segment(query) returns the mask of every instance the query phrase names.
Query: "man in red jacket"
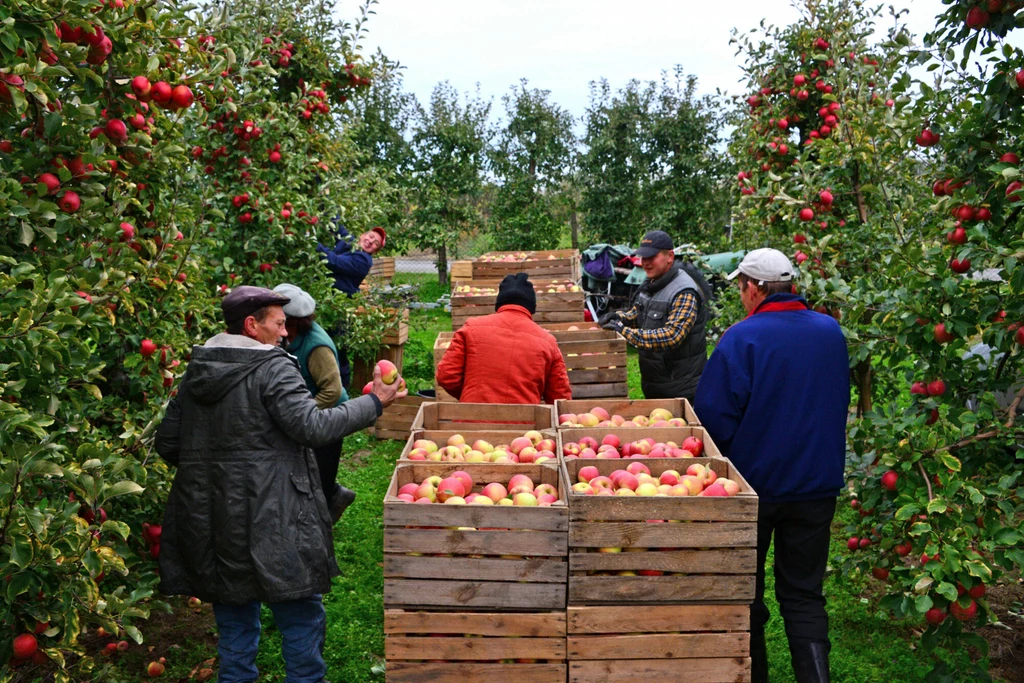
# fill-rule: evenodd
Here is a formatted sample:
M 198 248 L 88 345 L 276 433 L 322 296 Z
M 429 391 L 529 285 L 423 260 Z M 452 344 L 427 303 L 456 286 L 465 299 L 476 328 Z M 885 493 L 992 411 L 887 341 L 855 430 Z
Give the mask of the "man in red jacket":
M 554 337 L 531 320 L 536 308 L 536 293 L 525 272 L 505 277 L 500 285 L 495 307 L 495 314 L 470 319 L 456 334 L 437 368 L 437 383 L 460 402 L 478 403 L 529 404 L 552 403 L 557 399 L 571 399 L 571 389 L 565 364 Z

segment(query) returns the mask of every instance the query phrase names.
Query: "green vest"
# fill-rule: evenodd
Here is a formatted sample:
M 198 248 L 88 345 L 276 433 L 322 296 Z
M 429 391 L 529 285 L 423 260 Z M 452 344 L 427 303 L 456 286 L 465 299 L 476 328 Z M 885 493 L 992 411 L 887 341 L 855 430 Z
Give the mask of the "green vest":
M 298 336 L 288 344 L 288 351 L 297 358 L 301 374 L 311 394 L 315 396 L 319 390 L 309 371 L 308 364 L 308 359 L 313 350 L 321 346 L 326 346 L 331 350 L 340 369 L 337 348 L 327 332 L 318 324 L 314 322 L 310 331 L 306 334 Z M 347 393 L 342 386 L 342 395 L 336 405 L 340 404 L 348 399 Z

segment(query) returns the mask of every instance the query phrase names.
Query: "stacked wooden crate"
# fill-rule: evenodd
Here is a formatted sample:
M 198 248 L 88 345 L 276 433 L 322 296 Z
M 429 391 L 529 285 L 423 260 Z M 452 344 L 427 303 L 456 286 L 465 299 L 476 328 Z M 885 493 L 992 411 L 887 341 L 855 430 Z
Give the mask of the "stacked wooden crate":
M 382 285 L 391 283 L 396 272 L 395 261 L 395 257 L 375 257 L 370 270 L 366 277 L 360 285 L 360 289 L 367 290 L 370 285 Z
M 407 397 L 398 399 L 389 406 L 385 408 L 373 427 L 370 428 L 370 433 L 378 439 L 387 440 L 407 440 L 421 406 L 429 400 L 422 397 L 411 394 Z
M 554 436 L 554 411 L 551 405 L 470 404 L 444 403 L 424 403 L 412 423 L 411 430 L 473 430 L 486 429 L 508 431 L 520 431 L 535 430 L 549 433 Z
M 647 458 L 643 459 L 564 459 L 565 478 L 569 487 L 578 481 L 580 468 L 593 465 L 604 477 L 632 462 L 642 462 L 656 478 L 670 469 L 681 472 L 698 463 L 739 484 L 740 494 L 730 497 L 666 497 L 571 495 L 569 531 L 568 653 L 570 682 L 642 680 L 649 683 L 685 680 L 718 681 L 749 681 L 749 605 L 755 592 L 757 496 L 726 458 Z M 559 441 L 588 435 L 598 440 L 604 436 L 601 430 L 562 430 Z M 643 430 L 659 440 L 667 437 Z
M 546 278 L 560 278 L 578 281 L 581 276 L 581 262 L 579 250 L 574 249 L 519 252 L 490 252 L 479 257 L 473 261 L 473 279 L 503 278 L 507 275 L 522 272 L 528 273 L 531 277 Z
M 533 315 L 533 320 L 539 324 L 564 322 L 571 323 L 583 317 L 585 293 L 575 285 L 560 281 L 557 285 L 535 286 L 536 296 L 536 310 Z M 494 313 L 498 294 L 498 286 L 491 287 L 476 287 L 476 291 L 453 291 L 451 298 L 452 330 L 461 329 L 468 319 Z M 568 291 L 574 286 L 580 291 Z
M 568 514 L 564 474 L 558 466 L 449 463 L 399 463 L 384 502 L 384 560 L 385 651 L 388 681 L 539 681 L 563 683 L 566 679 L 565 622 Z M 432 476 L 446 477 L 459 469 L 473 478 L 474 489 L 490 481 L 507 484 L 515 474 L 524 474 L 537 484 L 548 484 L 558 491 L 558 502 L 547 507 L 415 504 L 397 498 L 402 485 L 421 482 Z

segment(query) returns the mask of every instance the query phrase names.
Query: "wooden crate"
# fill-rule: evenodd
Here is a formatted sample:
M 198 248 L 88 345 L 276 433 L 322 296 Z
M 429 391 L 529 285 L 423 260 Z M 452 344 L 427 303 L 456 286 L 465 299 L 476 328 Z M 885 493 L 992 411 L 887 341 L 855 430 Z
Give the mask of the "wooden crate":
M 639 609 L 635 606 L 569 606 L 567 612 L 567 652 L 570 683 L 616 682 L 673 683 L 679 682 L 720 683 L 751 680 L 749 652 L 749 607 L 742 605 L 646 605 Z
M 389 346 L 399 346 L 403 345 L 407 342 L 409 333 L 409 309 L 404 309 L 400 316 L 396 316 L 395 324 L 387 330 L 382 343 Z
M 498 429 L 507 431 L 520 430 L 550 430 L 554 428 L 554 418 L 553 407 L 548 405 L 490 404 L 458 404 L 435 402 L 422 403 L 411 429 L 418 430 Z
M 404 346 L 400 345 L 393 346 L 385 345 L 379 349 L 375 359 L 370 364 L 358 357 L 352 359 L 351 367 L 350 396 L 355 397 L 360 395 L 365 384 L 373 379 L 374 366 L 381 360 L 388 360 L 395 364 L 401 374 Z
M 723 455 L 705 428 L 697 425 L 683 427 L 665 427 L 655 428 L 649 427 L 640 429 L 616 427 L 566 428 L 558 429 L 558 453 L 564 453 L 564 444 L 572 442 L 577 442 L 584 437 L 589 436 L 600 444 L 605 436 L 613 434 L 618 436 L 623 443 L 628 441 L 651 437 L 657 442 L 673 442 L 679 447 L 687 437 L 692 436 L 699 438 L 705 444 L 701 457 L 725 459 Z M 659 460 L 659 458 L 643 458 L 647 460 Z M 635 458 L 626 458 L 627 461 Z
M 370 433 L 378 439 L 407 441 L 422 405 L 429 400 L 412 394 L 404 398 L 398 399 L 384 410 L 382 414 L 377 420 L 374 426 L 370 428 Z
M 520 683 L 566 683 L 566 615 L 564 611 L 524 613 L 473 613 L 469 612 L 385 610 L 384 617 L 386 676 L 387 683 L 436 683 L 446 681 L 464 681 L 470 683 L 499 683 L 505 681 Z
M 398 463 L 384 502 L 384 604 L 386 608 L 416 609 L 441 607 L 454 610 L 540 611 L 565 609 L 566 599 L 568 509 L 564 502 L 567 494 L 563 469 L 555 465 L 497 465 L 458 463 Z M 396 497 L 401 486 L 437 475 L 443 477 L 461 469 L 473 477 L 475 491 L 488 482 L 507 483 L 514 474 L 526 474 L 537 485 L 546 482 L 558 490 L 559 502 L 549 507 L 520 507 L 407 503 Z
M 480 424 L 468 424 L 464 429 L 451 425 L 437 430 L 425 429 L 415 429 L 410 433 L 405 447 L 400 455 L 400 460 L 408 462 L 408 454 L 413 448 L 415 440 L 424 439 L 432 441 L 441 448 L 447 445 L 449 438 L 457 434 L 462 436 L 469 445 L 478 440 L 486 441 L 496 448 L 507 450 L 512 440 L 522 436 L 533 429 L 528 426 Z M 551 462 L 557 461 L 557 435 L 553 428 L 538 430 L 544 438 L 551 441 L 550 449 L 555 455 Z M 486 404 L 442 404 L 446 406 L 481 405 Z M 524 408 L 530 406 L 517 406 L 507 405 L 506 408 Z M 519 463 L 491 463 L 498 465 L 516 465 Z M 449 464 L 458 464 L 457 461 Z M 412 462 L 425 462 L 420 460 Z
M 614 331 L 599 329 L 600 330 L 553 331 L 567 369 L 574 399 L 603 398 L 624 398 L 628 395 L 627 368 L 627 345 L 625 339 Z
M 688 400 L 684 398 L 664 399 L 609 399 L 593 400 L 589 399 L 581 400 L 575 398 L 571 400 L 557 400 L 555 404 L 556 412 L 556 422 L 562 430 L 560 422 L 562 415 L 569 414 L 577 415 L 589 412 L 592 408 L 600 407 L 607 411 L 610 416 L 618 415 L 624 417 L 627 421 L 620 427 L 627 428 L 633 428 L 632 418 L 636 416 L 649 416 L 654 409 L 667 409 L 674 417 L 683 418 L 688 425 L 701 425 L 699 420 Z
M 536 291 L 536 310 L 532 317 L 538 323 L 574 322 L 582 317 L 584 308 L 584 292 L 558 292 Z M 452 331 L 459 330 L 470 318 L 489 315 L 495 312 L 497 294 L 471 295 L 454 293 L 451 297 Z
M 497 278 L 491 279 L 453 278 L 451 285 L 453 295 L 459 287 L 467 286 L 470 287 L 498 289 L 503 279 Z M 578 285 L 578 283 L 567 278 L 539 278 L 529 277 L 530 282 L 536 289 L 554 287 L 558 285 Z
M 716 458 L 643 459 L 654 477 L 669 469 L 683 472 L 695 462 L 710 467 L 721 477 L 728 477 L 740 485 L 740 494 L 730 497 L 626 497 L 571 494 L 570 499 L 569 556 L 569 605 L 582 605 L 716 602 L 748 605 L 754 599 L 755 585 L 758 496 L 729 460 Z M 567 486 L 577 482 L 580 467 L 595 466 L 603 476 L 624 467 L 632 460 L 563 459 Z M 661 575 L 621 575 L 616 573 L 642 571 Z M 600 552 L 599 548 L 618 548 L 622 551 Z
M 376 285 L 382 285 L 391 283 L 396 271 L 394 257 L 375 257 L 371 268 L 366 277 L 360 285 L 360 289 L 367 290 L 371 284 Z
M 578 320 L 580 321 L 553 323 L 538 323 L 542 328 L 551 332 L 560 331 L 598 331 L 602 329 L 596 322 Z
M 472 280 L 473 276 L 472 260 L 453 261 L 450 265 L 450 270 L 449 274 L 450 282 L 454 283 L 461 280 Z
M 547 250 L 526 252 L 526 259 L 511 261 L 483 261 L 478 258 L 473 261 L 473 279 L 500 279 L 511 273 L 526 272 L 532 277 L 545 278 L 564 278 L 578 281 L 581 276 L 581 261 L 579 251 L 575 249 L 566 249 L 562 250 Z M 523 254 L 524 252 L 489 252 L 485 257 Z
M 457 400 L 441 387 L 436 381 L 436 374 L 438 366 L 449 344 L 450 344 L 455 332 L 441 331 L 435 341 L 433 349 L 435 382 L 434 381 L 435 395 L 437 402 L 456 402 Z

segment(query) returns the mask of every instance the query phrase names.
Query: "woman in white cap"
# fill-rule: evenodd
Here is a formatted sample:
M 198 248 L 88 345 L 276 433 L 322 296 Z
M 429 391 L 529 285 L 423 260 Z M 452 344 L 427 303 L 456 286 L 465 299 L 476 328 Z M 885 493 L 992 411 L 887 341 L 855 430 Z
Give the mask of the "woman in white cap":
M 286 316 L 287 349 L 298 361 L 300 371 L 320 410 L 336 406 L 347 400 L 348 396 L 342 384 L 338 351 L 332 339 L 322 326 L 315 322 L 315 300 L 306 292 L 297 286 L 285 283 L 275 287 L 274 291 L 291 299 L 283 309 Z M 343 443 L 342 439 L 314 450 L 320 474 L 322 486 L 334 523 L 340 518 L 343 512 L 355 499 L 355 492 L 341 486 L 336 481 Z

